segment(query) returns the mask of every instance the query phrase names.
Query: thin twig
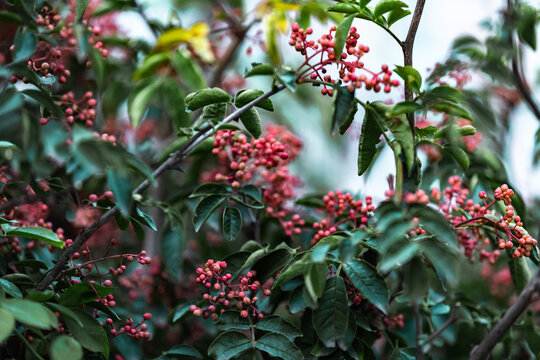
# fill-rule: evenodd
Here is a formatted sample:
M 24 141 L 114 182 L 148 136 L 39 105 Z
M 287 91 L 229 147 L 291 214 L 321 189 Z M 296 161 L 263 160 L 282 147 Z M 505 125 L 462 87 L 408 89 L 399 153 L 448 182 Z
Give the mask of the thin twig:
M 98 230 L 106 223 L 111 220 L 113 216 L 119 212 L 119 208 L 115 206 L 106 212 L 91 225 L 83 229 L 74 241 L 72 245 L 64 250 L 55 266 L 49 271 L 39 283 L 37 289 L 43 291 L 57 279 L 65 265 L 76 251 Z M 157 178 L 167 171 L 175 167 L 195 148 L 214 133 L 214 127 L 210 126 L 204 126 L 198 133 L 194 135 L 186 145 L 174 153 L 153 172 L 153 178 Z M 216 128 L 238 119 L 246 111 L 275 94 L 285 89 L 285 85 L 279 85 L 242 107 L 237 109 L 216 125 Z M 145 179 L 133 192 L 133 194 L 138 194 L 151 185 L 151 180 Z
M 440 335 L 450 326 L 457 320 L 457 307 L 455 307 L 452 311 L 448 320 L 444 323 L 434 332 L 425 340 L 423 341 L 421 345 L 422 347 L 427 345 L 430 343 Z
M 413 53 L 414 43 L 416 35 L 423 11 L 426 0 L 418 0 L 416 5 L 406 38 L 402 43 L 402 48 L 404 59 L 404 65 L 412 67 L 413 63 Z M 405 83 L 405 100 L 413 100 L 413 95 L 412 90 Z M 410 113 L 412 114 L 407 114 L 408 121 L 414 136 L 414 114 Z
M 540 290 L 540 269 L 539 269 L 523 291 L 501 319 L 484 338 L 479 345 L 473 348 L 470 355 L 470 360 L 482 360 L 487 359 L 492 350 L 502 337 L 519 317 L 527 308 L 531 303 L 533 299 L 533 295 Z

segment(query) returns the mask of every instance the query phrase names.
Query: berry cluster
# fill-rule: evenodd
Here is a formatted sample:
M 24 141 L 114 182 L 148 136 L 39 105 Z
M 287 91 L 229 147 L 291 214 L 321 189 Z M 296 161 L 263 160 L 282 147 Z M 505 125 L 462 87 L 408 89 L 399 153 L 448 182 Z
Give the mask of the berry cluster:
M 332 96 L 333 92 L 332 87 L 328 87 L 328 83 L 337 83 L 328 73 L 327 66 L 332 65 L 337 65 L 341 82 L 345 84 L 350 92 L 363 87 L 367 90 L 378 92 L 382 89 L 387 93 L 391 91 L 391 88 L 399 86 L 399 81 L 391 79 L 392 72 L 387 65 L 382 65 L 380 72 L 374 72 L 366 68 L 361 60 L 364 55 L 369 52 L 369 47 L 358 43 L 359 35 L 355 27 L 351 27 L 345 43 L 345 50 L 340 54 L 336 54 L 336 45 L 333 33 L 337 29 L 333 25 L 327 34 L 323 34 L 317 42 L 307 39 L 313 32 L 312 28 L 302 29 L 296 22 L 292 27 L 289 43 L 294 49 L 305 57 L 303 64 L 298 68 L 297 73 L 299 73 L 298 82 L 312 81 L 316 85 L 323 83 L 322 94 Z M 357 70 L 362 70 L 366 74 L 357 74 Z M 311 54 L 307 54 L 310 49 Z
M 221 162 L 228 163 L 229 173 L 225 174 L 219 173 L 215 175 L 215 181 L 223 181 L 230 182 L 233 188 L 239 188 L 242 182 L 244 183 L 250 180 L 259 168 L 269 169 L 273 169 L 286 162 L 289 157 L 284 146 L 271 135 L 257 139 L 251 139 L 250 142 L 245 134 L 238 134 L 233 130 L 221 130 L 215 136 L 214 149 L 211 151 L 220 158 Z
M 210 317 L 214 320 L 219 319 L 219 313 L 224 312 L 226 308 L 235 307 L 240 311 L 240 316 L 245 318 L 251 315 L 258 318 L 263 318 L 263 314 L 258 311 L 255 305 L 259 298 L 257 295 L 260 291 L 264 296 L 269 296 L 271 292 L 269 288 L 263 288 L 259 281 L 254 280 L 256 273 L 252 271 L 247 272 L 245 276 L 240 276 L 238 283 L 231 284 L 232 274 L 222 272 L 227 268 L 227 263 L 223 261 L 216 261 L 209 259 L 206 263 L 204 268 L 197 268 L 197 282 L 205 286 L 210 291 L 203 295 L 203 299 L 207 301 L 210 305 L 204 308 L 193 305 L 190 308 L 194 316 L 203 316 L 205 319 Z
M 438 206 L 457 231 L 460 244 L 464 249 L 466 257 L 474 259 L 473 252 L 478 252 L 480 261 L 487 260 L 491 263 L 495 262 L 500 254 L 500 250 L 488 251 L 483 248 L 490 243 L 490 239 L 486 235 L 481 226 L 489 225 L 493 227 L 498 249 L 514 249 L 512 253 L 513 257 L 530 256 L 532 249 L 537 243 L 524 228 L 520 218 L 516 213 L 511 201 L 514 191 L 504 184 L 494 190 L 494 200 L 488 204 L 486 191 L 479 192 L 479 197 L 484 204 L 475 204 L 472 199 L 466 199 L 469 191 L 463 185 L 458 176 L 449 178 L 450 186 L 444 190 L 445 201 Z M 505 213 L 499 217 L 493 211 L 493 207 L 497 201 L 502 201 L 505 206 Z M 506 235 L 506 239 L 502 237 L 501 233 Z M 438 192 L 434 191 L 433 194 L 437 196 Z
M 349 193 L 344 193 L 340 190 L 335 192 L 328 192 L 323 198 L 324 205 L 326 214 L 326 218 L 313 224 L 313 227 L 317 232 L 311 241 L 313 245 L 323 238 L 337 232 L 340 227 L 348 225 L 354 228 L 360 228 L 366 226 L 375 209 L 370 196 L 366 196 L 365 201 L 359 200 L 354 200 L 353 196 Z
M 389 331 L 393 331 L 397 329 L 400 329 L 404 327 L 404 319 L 403 314 L 393 314 L 383 319 L 384 322 L 387 326 Z
M 36 23 L 39 27 L 43 29 L 43 33 L 53 38 L 55 40 L 50 42 L 44 41 L 40 41 L 37 46 L 35 53 L 28 59 L 28 67 L 44 78 L 55 75 L 59 83 L 65 83 L 71 75 L 71 71 L 65 67 L 69 61 L 67 54 L 75 53 L 78 42 L 74 28 L 75 20 L 74 7 L 62 23 L 62 18 L 56 10 L 52 10 L 48 6 L 44 6 L 37 18 Z M 103 48 L 103 43 L 96 39 L 101 35 L 101 30 L 99 26 L 90 26 L 87 21 L 83 21 L 87 28 L 89 36 L 87 41 L 104 57 L 108 56 L 109 51 Z M 11 83 L 15 83 L 20 79 L 17 75 L 13 75 L 10 79 Z M 27 77 L 22 77 L 20 80 L 26 83 L 30 82 Z M 14 51 L 14 46 L 12 46 L 10 51 Z M 87 65 L 92 65 L 88 61 Z
M 98 104 L 91 91 L 86 92 L 80 99 L 76 99 L 74 93 L 70 91 L 62 96 L 60 101 L 56 103 L 63 108 L 66 115 L 64 119 L 65 124 L 69 127 L 73 126 L 77 120 L 78 121 L 86 125 L 86 127 L 91 128 L 96 117 L 96 113 L 95 106 Z M 48 118 L 41 118 L 40 123 L 45 126 L 49 120 Z M 103 140 L 111 141 L 108 134 Z M 114 136 L 112 143 L 117 140 Z
M 287 208 L 287 204 L 295 195 L 295 188 L 301 185 L 299 179 L 289 173 L 288 164 L 297 157 L 302 146 L 302 142 L 282 126 L 268 126 L 263 137 L 256 139 L 250 139 L 244 134 L 231 130 L 218 131 L 215 138 L 213 153 L 218 157 L 221 167 L 216 169 L 211 173 L 204 176 L 203 181 L 214 181 L 230 183 L 235 190 L 248 183 L 260 186 L 263 190 L 263 201 L 266 206 L 266 215 L 278 219 L 283 227 L 287 236 L 292 236 L 302 231 L 297 227 L 305 225 L 302 219 L 295 215 Z
M 150 334 L 147 330 L 149 326 L 144 322 L 151 319 L 152 315 L 149 313 L 145 313 L 142 320 L 138 323 L 134 325 L 133 319 L 127 319 L 125 325 L 118 330 L 115 329 L 113 320 L 110 318 L 107 319 L 105 323 L 106 325 L 111 327 L 110 334 L 115 337 L 123 333 L 124 333 L 137 340 L 150 338 Z

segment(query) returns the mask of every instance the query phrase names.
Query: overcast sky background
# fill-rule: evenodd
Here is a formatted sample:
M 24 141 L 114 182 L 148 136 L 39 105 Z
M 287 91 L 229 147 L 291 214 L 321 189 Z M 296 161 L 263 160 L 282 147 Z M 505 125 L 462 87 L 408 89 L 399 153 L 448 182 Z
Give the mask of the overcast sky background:
M 354 140 L 354 131 L 349 135 L 350 145 L 344 152 L 342 147 L 327 143 L 327 127 L 316 126 L 322 120 L 319 106 L 305 106 L 289 101 L 286 108 L 281 109 L 282 115 L 289 119 L 290 125 L 305 143 L 305 150 L 296 165 L 297 170 L 319 183 L 335 189 L 346 189 L 365 194 L 370 194 L 380 199 L 387 187 L 386 176 L 394 171 L 393 157 L 388 149 L 381 155 L 369 177 L 358 178 L 356 173 L 357 165 L 357 140 Z M 503 0 L 427 0 L 415 42 L 414 57 L 414 65 L 424 77 L 435 64 L 446 59 L 453 40 L 462 35 L 471 34 L 480 38 L 487 36 L 487 31 L 480 26 L 484 20 L 496 18 L 500 9 L 505 5 Z M 535 196 L 540 196 L 540 171 L 532 167 L 532 155 L 534 143 L 534 135 L 538 126 L 538 122 L 523 104 L 518 110 L 511 126 L 511 140 L 513 145 L 503 159 L 512 181 L 526 199 Z M 402 64 L 402 54 L 400 48 L 385 32 L 374 25 L 360 20 L 355 20 L 354 26 L 358 28 L 361 35 L 360 41 L 372 48 L 366 59 L 366 66 L 376 69 L 381 64 Z M 140 21 L 137 14 L 126 14 L 119 18 L 119 23 L 131 36 L 140 37 L 153 41 L 153 35 Z M 169 0 L 144 0 L 146 12 L 150 18 L 166 20 L 169 14 L 170 6 Z M 536 81 L 540 67 L 540 54 L 529 51 L 525 57 L 526 73 L 532 84 Z M 286 33 L 282 39 L 284 63 L 295 63 L 299 56 L 286 45 L 288 39 Z M 410 19 L 409 16 L 392 26 L 393 31 L 401 38 L 405 37 Z M 239 60 L 241 68 L 254 61 L 264 61 L 264 53 L 255 51 L 251 56 L 242 56 Z M 327 29 L 327 25 L 315 24 L 314 31 L 317 36 Z M 185 26 L 189 26 L 190 9 L 181 15 Z M 370 93 L 357 94 L 367 100 L 375 99 Z M 355 129 L 359 128 L 362 114 L 357 114 Z M 275 100 L 278 104 L 280 99 L 286 100 L 287 94 L 280 94 Z M 250 0 L 243 3 L 253 6 L 259 1 Z M 405 1 L 413 9 L 415 1 Z M 249 85 L 259 85 L 258 80 L 252 80 Z M 314 98 L 317 103 L 327 99 Z

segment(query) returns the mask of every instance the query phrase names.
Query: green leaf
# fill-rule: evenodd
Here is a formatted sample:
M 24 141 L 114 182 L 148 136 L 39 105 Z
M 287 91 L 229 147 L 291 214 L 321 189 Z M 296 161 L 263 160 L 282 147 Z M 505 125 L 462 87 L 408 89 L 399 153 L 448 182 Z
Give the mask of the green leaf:
M 190 313 L 190 306 L 194 304 L 190 302 L 185 304 L 180 304 L 173 309 L 170 313 L 168 317 L 168 322 L 171 326 L 175 324 L 182 319 L 184 315 Z
M 14 149 L 14 150 L 18 149 L 18 147 L 12 143 L 8 141 L 0 141 L 0 148 L 3 149 Z
M 300 360 L 305 358 L 302 353 L 298 347 L 286 337 L 283 335 L 275 333 L 270 333 L 265 335 L 258 340 L 255 345 L 256 348 L 269 354 L 274 357 L 277 357 L 286 360 Z
M 236 239 L 240 233 L 242 226 L 242 215 L 239 209 L 235 207 L 231 207 L 227 206 L 224 211 L 222 221 L 223 232 L 227 240 L 231 241 Z
M 20 299 L 6 299 L 1 302 L 2 308 L 10 312 L 16 320 L 26 325 L 34 326 L 41 329 L 49 330 L 58 326 L 58 321 L 55 315 L 48 308 L 41 304 L 33 301 Z
M 216 125 L 222 121 L 225 117 L 227 107 L 227 103 L 217 103 L 208 105 L 203 108 L 203 114 L 201 119 L 198 125 L 201 124 L 201 125 L 208 122 L 213 123 L 211 124 Z
M 442 99 L 451 102 L 458 103 L 464 101 L 464 96 L 462 92 L 450 86 L 446 85 L 442 85 L 436 87 L 431 90 L 426 92 L 423 97 L 423 102 L 428 104 L 436 102 Z
M 414 93 L 420 93 L 420 89 L 422 84 L 422 78 L 420 74 L 417 70 L 412 67 L 408 66 L 396 66 L 394 72 L 400 76 Z
M 353 13 L 352 15 L 346 16 L 339 24 L 336 31 L 334 39 L 335 44 L 334 47 L 334 52 L 336 55 L 336 59 L 338 62 L 341 58 L 344 48 L 346 40 L 349 34 L 350 29 L 355 16 Z
M 458 245 L 457 240 L 457 236 L 455 230 L 444 216 L 443 214 L 429 206 L 423 205 L 416 205 L 412 208 L 413 212 L 413 216 L 418 218 L 421 227 L 429 234 L 433 235 L 442 242 L 441 243 L 456 249 Z
M 109 356 L 109 343 L 105 330 L 96 319 L 79 309 L 73 309 L 83 326 L 69 318 L 64 319 L 68 328 L 76 340 L 85 348 L 91 351 L 102 353 L 107 359 Z
M 458 105 L 448 102 L 439 102 L 432 105 L 431 105 L 430 109 L 433 110 L 445 113 L 449 115 L 455 116 L 461 118 L 472 120 L 472 118 L 469 112 L 464 108 Z
M 90 0 L 76 0 L 75 14 L 77 22 L 80 18 L 81 20 L 88 6 Z
M 193 225 L 197 233 L 203 224 L 204 224 L 213 212 L 217 210 L 226 199 L 219 195 L 210 195 L 201 199 L 198 204 L 195 210 L 195 215 L 193 219 Z
M 112 191 L 119 207 L 120 211 L 124 216 L 128 216 L 131 212 L 131 208 L 133 200 L 132 195 L 131 183 L 128 177 L 119 171 L 114 170 L 110 168 L 107 171 L 107 179 L 108 185 Z
M 359 290 L 369 301 L 385 314 L 387 309 L 388 299 L 388 291 L 386 283 L 384 279 L 372 265 L 362 260 L 352 260 L 343 264 L 345 272 L 355 288 Z
M 378 116 L 373 108 L 368 106 L 366 109 L 359 143 L 358 166 L 358 175 L 362 175 L 369 167 L 373 160 L 377 151 L 376 145 L 380 142 L 380 136 L 383 134 L 375 116 Z
M 157 228 L 151 216 L 148 214 L 144 212 L 137 207 L 136 211 L 137 215 L 133 218 L 139 222 L 157 232 Z
M 422 108 L 417 102 L 413 101 L 404 101 L 396 104 L 391 107 L 390 111 L 389 111 L 391 115 L 395 116 L 403 114 L 413 113 L 421 109 Z
M 284 73 L 279 75 L 277 78 L 278 82 L 279 81 L 287 87 L 291 92 L 295 92 L 296 88 L 296 83 L 297 75 L 295 71 L 291 70 L 289 70 Z
M 13 12 L 3 10 L 1 11 L 0 12 L 0 22 L 9 23 L 22 24 L 22 20 L 21 16 Z
M 407 16 L 412 12 L 404 8 L 398 7 L 390 11 L 390 12 L 387 17 L 387 21 L 388 27 L 392 26 L 394 23 Z
M 12 314 L 8 311 L 2 308 L 0 308 L 0 319 L 2 319 L 0 322 L 0 343 L 3 343 L 5 339 L 9 337 L 13 330 L 15 325 L 15 320 Z
M 400 146 L 401 153 L 404 157 L 407 165 L 407 169 L 409 173 L 412 169 L 414 165 L 415 160 L 415 156 L 414 139 L 412 131 L 405 115 L 402 115 L 389 118 L 387 122 L 390 130 Z
M 187 51 L 183 49 L 180 49 L 172 56 L 171 61 L 177 73 L 180 77 L 182 82 L 186 84 L 192 91 L 200 89 L 205 87 L 206 85 L 204 78 L 203 72 L 197 63 L 192 59 Z
M 326 256 L 331 246 L 330 244 L 323 244 L 318 246 L 314 247 L 312 252 L 311 257 L 314 262 L 319 263 L 323 262 L 326 258 Z
M 458 131 L 459 135 L 464 136 L 470 136 L 476 134 L 476 129 L 474 126 L 470 125 L 466 125 L 458 128 Z
M 73 285 L 64 290 L 57 301 L 63 306 L 72 307 L 91 302 L 97 299 L 99 294 L 100 297 L 104 297 L 109 294 L 112 293 L 113 289 L 96 284 L 91 285 L 85 282 L 81 282 Z
M 376 18 L 386 13 L 396 9 L 400 9 L 409 6 L 401 1 L 391 0 L 382 0 L 376 5 L 374 10 L 373 13 L 373 17 Z
M 537 34 L 536 27 L 539 19 L 538 10 L 531 6 L 527 4 L 519 4 L 518 11 L 518 19 L 517 26 L 518 34 L 521 40 L 528 44 L 533 50 L 536 50 L 536 41 L 537 43 L 536 34 Z
M 432 238 L 426 238 L 420 242 L 423 253 L 428 258 L 441 282 L 442 286 L 446 289 L 447 283 L 456 284 L 457 282 L 457 278 L 460 262 L 459 256 L 454 248 L 442 244 Z
M 354 92 L 349 92 L 346 87 L 342 86 L 337 88 L 337 94 L 334 103 L 334 109 L 332 119 L 332 126 L 331 131 L 333 135 L 337 129 L 339 129 L 339 133 L 343 135 L 349 128 L 353 121 L 358 108 L 357 101 L 356 103 Z
M 405 247 L 401 244 L 397 245 L 399 249 L 392 251 L 388 251 L 383 258 L 380 263 L 380 268 L 381 272 L 385 273 L 408 262 L 408 261 L 418 253 L 419 249 L 418 245 L 414 243 L 406 243 Z M 389 250 L 393 248 L 391 247 Z
M 247 89 L 249 90 L 244 90 L 238 93 L 235 98 L 235 104 L 237 108 L 243 107 L 249 103 L 263 95 L 264 93 L 263 91 L 256 89 Z M 255 105 L 255 106 L 272 112 L 274 109 L 272 101 L 268 98 Z
M 17 31 L 14 41 L 14 45 L 13 60 L 14 63 L 26 60 L 34 53 L 37 44 L 37 40 L 34 31 L 22 28 Z
M 522 257 L 517 259 L 515 259 L 509 256 L 508 264 L 511 276 L 512 281 L 516 292 L 518 294 L 522 292 L 528 284 L 532 276 L 531 272 L 527 263 L 526 259 Z
M 290 262 L 293 256 L 293 252 L 289 249 L 282 248 L 278 248 L 269 252 L 255 262 L 251 268 L 252 270 L 256 271 L 256 279 L 262 283 L 272 276 Z
M 151 78 L 145 81 L 135 87 L 128 97 L 128 114 L 131 121 L 133 127 L 137 127 L 142 119 L 148 105 L 152 97 L 156 94 L 162 83 L 159 78 Z
M 404 285 L 407 291 L 406 293 L 410 298 L 415 299 L 421 299 L 425 297 L 427 293 L 429 286 L 429 280 L 425 264 L 419 257 L 415 257 L 409 264 L 408 270 L 404 276 Z
M 247 78 L 253 76 L 271 76 L 275 75 L 275 71 L 273 66 L 266 64 L 256 63 L 252 63 L 250 69 L 246 69 L 244 73 L 244 77 Z
M 230 98 L 227 92 L 219 88 L 215 87 L 216 88 L 206 88 L 198 91 L 187 96 L 185 100 L 187 108 L 192 111 L 210 104 L 221 103 L 226 103 L 230 102 Z
M 162 80 L 161 86 L 159 89 L 159 95 L 161 98 L 165 108 L 173 120 L 174 127 L 176 131 L 183 128 L 191 126 L 191 120 L 186 110 L 185 101 L 184 103 L 185 94 L 177 84 L 176 82 L 170 79 Z
M 355 14 L 359 13 L 362 9 L 361 7 L 355 4 L 349 3 L 339 3 L 334 5 L 333 5 L 328 8 L 327 11 L 332 12 L 342 13 L 349 14 Z
M 325 289 L 325 285 L 327 280 L 328 266 L 324 263 L 311 263 L 307 268 L 307 272 L 305 276 L 305 285 L 308 292 L 314 301 L 315 301 L 322 296 Z
M 256 138 L 260 136 L 262 132 L 260 119 L 258 113 L 254 107 L 250 108 L 240 116 L 240 119 L 248 131 Z
M 232 192 L 231 187 L 223 183 L 205 183 L 195 188 L 189 197 L 190 198 L 200 197 L 204 197 L 208 195 L 226 195 Z
M 3 235 L 6 236 L 11 236 L 24 237 L 30 239 L 34 239 L 39 240 L 60 248 L 63 248 L 64 244 L 53 231 L 42 227 L 34 226 L 27 227 L 23 227 L 10 230 Z
M 163 64 L 167 63 L 171 59 L 171 54 L 168 52 L 158 52 L 160 53 L 151 54 L 146 57 L 141 65 L 137 69 L 133 74 L 133 78 L 135 81 L 139 81 L 147 77 L 155 75 L 156 70 Z
M 72 321 L 76 322 L 78 325 L 83 326 L 82 322 L 79 319 L 75 313 L 70 309 L 64 306 L 55 303 L 49 302 L 47 302 L 46 305 L 51 308 L 55 311 L 60 313 L 61 315 L 65 317 L 69 317 Z
M 241 333 L 234 331 L 228 331 L 219 335 L 210 345 L 208 351 L 208 356 L 214 356 L 218 360 L 227 360 L 253 347 L 253 345 L 249 339 Z
M 454 145 L 444 145 L 443 148 L 447 153 L 451 155 L 462 168 L 465 172 L 468 169 L 469 165 L 469 159 L 467 153 L 462 149 L 458 146 Z
M 200 354 L 198 350 L 190 346 L 186 345 L 178 345 L 162 353 L 162 355 L 168 357 L 176 359 L 184 360 L 199 359 L 203 359 L 202 355 Z
M 308 265 L 303 259 L 302 260 L 294 261 L 284 270 L 280 272 L 279 276 L 276 279 L 273 285 L 273 289 L 278 287 L 282 284 L 299 276 L 304 274 L 305 269 Z
M 318 307 L 313 312 L 312 319 L 314 328 L 318 336 L 326 347 L 335 347 L 337 340 L 343 337 L 346 333 L 348 324 L 349 312 L 348 302 L 344 280 L 339 276 L 333 276 L 327 280 L 325 289 L 323 295 L 318 304 Z
M 22 298 L 22 294 L 18 287 L 16 285 L 9 281 L 4 279 L 0 279 L 0 289 L 1 289 L 6 293 L 11 296 L 15 298 Z
M 238 311 L 230 310 L 224 312 L 220 315 L 219 320 L 214 324 L 218 329 L 223 331 L 236 330 L 249 330 L 251 326 L 249 320 L 240 316 L 240 314 Z
M 279 22 L 285 20 L 285 13 L 283 12 L 273 11 L 265 18 L 264 27 L 266 37 L 265 41 L 266 47 L 266 52 L 272 64 L 277 65 L 281 62 L 279 49 L 278 42 L 279 35 L 278 30 L 278 26 Z
M 294 339 L 303 335 L 301 331 L 294 325 L 288 321 L 279 316 L 275 315 L 268 315 L 258 321 L 254 326 L 254 328 L 260 330 L 279 334 L 284 336 L 290 340 L 290 341 L 294 341 Z
M 20 92 L 36 101 L 40 106 L 42 106 L 53 115 L 58 118 L 63 118 L 64 114 L 60 108 L 53 100 L 51 96 L 45 92 L 41 90 L 31 89 L 27 89 Z
M 69 336 L 64 335 L 60 335 L 54 339 L 51 345 L 50 350 L 51 360 L 59 360 L 68 359 L 79 360 L 83 358 L 83 352 L 80 344 L 76 340 Z

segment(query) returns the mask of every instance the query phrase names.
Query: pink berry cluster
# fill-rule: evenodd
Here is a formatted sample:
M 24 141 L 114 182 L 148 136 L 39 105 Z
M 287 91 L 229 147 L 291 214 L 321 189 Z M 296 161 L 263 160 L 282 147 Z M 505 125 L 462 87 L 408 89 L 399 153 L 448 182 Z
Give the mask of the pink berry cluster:
M 222 161 L 228 163 L 228 174 L 219 173 L 215 175 L 215 181 L 223 181 L 230 182 L 233 188 L 239 188 L 241 184 L 249 181 L 260 168 L 267 169 L 275 168 L 287 161 L 289 156 L 283 145 L 272 136 L 268 136 L 249 140 L 245 134 L 239 134 L 234 130 L 221 130 L 215 136 L 214 148 L 212 152 L 220 157 Z M 231 162 L 227 149 L 230 149 L 230 154 Z
M 468 191 L 463 185 L 459 177 L 454 176 L 449 179 L 450 186 L 444 190 L 444 201 L 439 203 L 439 207 L 457 231 L 460 244 L 464 249 L 466 255 L 470 260 L 474 259 L 474 252 L 478 252 L 480 261 L 487 260 L 491 263 L 495 262 L 500 255 L 500 250 L 505 249 L 511 251 L 514 258 L 518 258 L 524 256 L 529 257 L 533 247 L 537 244 L 537 240 L 533 239 L 524 228 L 520 216 L 516 215 L 511 198 L 515 192 L 505 184 L 495 189 L 494 194 L 494 200 L 489 203 L 486 201 L 487 195 L 484 190 L 478 194 L 483 204 L 474 203 L 473 199 L 467 199 Z M 483 248 L 491 243 L 485 233 L 482 225 L 492 226 L 494 231 L 498 249 L 492 251 L 488 251 Z M 493 205 L 500 200 L 505 204 L 505 212 L 501 217 L 497 216 L 493 210 Z M 438 191 L 433 191 L 434 199 L 440 198 Z
M 357 228 L 365 227 L 368 223 L 369 219 L 375 210 L 375 206 L 373 205 L 371 196 L 365 196 L 365 203 L 361 200 L 354 200 L 353 196 L 349 193 L 344 193 L 341 191 L 329 192 L 323 197 L 324 206 L 326 214 L 326 218 L 312 225 L 316 232 L 312 240 L 313 245 L 323 238 L 328 236 L 338 231 L 343 226 L 348 225 Z
M 280 126 L 271 125 L 266 128 L 265 135 L 258 139 L 248 139 L 246 135 L 237 132 L 233 130 L 223 130 L 218 132 L 215 139 L 213 153 L 217 156 L 221 166 L 212 173 L 205 175 L 202 181 L 214 181 L 230 183 L 233 188 L 237 189 L 246 184 L 255 184 L 263 189 L 263 202 L 266 206 L 266 215 L 278 219 L 283 227 L 287 236 L 292 236 L 301 233 L 299 226 L 304 226 L 304 221 L 290 211 L 287 205 L 295 196 L 295 189 L 301 185 L 300 179 L 289 173 L 288 164 L 298 156 L 303 143 L 285 128 Z
M 96 116 L 96 111 L 95 109 L 97 102 L 91 91 L 86 92 L 80 99 L 76 99 L 74 93 L 71 91 L 62 96 L 60 101 L 56 103 L 63 108 L 65 113 L 64 123 L 69 127 L 73 126 L 77 121 L 85 125 L 90 129 L 93 125 Z M 40 123 L 42 125 L 46 125 L 50 119 L 46 118 L 41 118 Z M 109 140 L 108 135 L 105 140 Z
M 105 323 L 107 326 L 111 327 L 110 334 L 115 337 L 123 333 L 137 340 L 148 339 L 150 338 L 150 332 L 147 332 L 148 326 L 145 322 L 152 318 L 152 313 L 145 313 L 142 320 L 138 323 L 134 325 L 133 319 L 127 319 L 124 326 L 123 326 L 118 330 L 115 329 L 113 320 L 110 318 L 107 319 Z
M 345 43 L 345 48 L 341 55 L 336 54 L 334 33 L 337 27 L 332 26 L 327 34 L 323 34 L 317 42 L 307 39 L 313 32 L 312 28 L 302 29 L 296 22 L 292 27 L 289 43 L 295 50 L 303 55 L 305 59 L 304 63 L 296 70 L 299 74 L 298 82 L 310 80 L 315 84 L 324 83 L 321 94 L 333 96 L 333 87 L 328 87 L 326 83 L 336 83 L 336 79 L 334 79 L 328 74 L 327 65 L 337 65 L 341 82 L 345 84 L 350 92 L 363 87 L 367 90 L 372 90 L 376 92 L 383 90 L 387 93 L 391 92 L 391 88 L 399 86 L 399 81 L 391 78 L 392 72 L 387 65 L 382 65 L 380 72 L 374 72 L 366 68 L 361 60 L 364 55 L 370 51 L 369 47 L 358 43 L 359 35 L 355 27 L 351 27 Z M 358 74 L 357 70 L 362 70 L 366 74 Z
M 238 283 L 231 283 L 232 275 L 223 271 L 227 266 L 227 262 L 209 259 L 203 268 L 196 268 L 197 277 L 196 282 L 205 286 L 209 292 L 203 294 L 203 299 L 207 301 L 209 305 L 203 308 L 193 305 L 190 307 L 190 311 L 197 317 L 201 316 L 215 320 L 219 319 L 219 314 L 223 312 L 228 308 L 232 308 L 236 307 L 240 312 L 240 316 L 245 318 L 251 315 L 258 318 L 263 318 L 263 314 L 258 311 L 255 305 L 259 298 L 257 295 L 261 290 L 262 295 L 269 296 L 272 292 L 267 288 L 263 288 L 259 281 L 253 279 L 256 275 L 254 271 L 249 271 L 243 276 L 239 277 Z
M 114 195 L 112 191 L 106 191 L 100 196 L 99 196 L 95 194 L 90 194 L 88 197 L 88 205 L 93 204 L 100 200 L 105 199 L 112 200 L 114 199 Z
M 37 15 L 36 24 L 42 29 L 44 34 L 51 36 L 55 41 L 55 43 L 40 41 L 35 52 L 28 60 L 28 67 L 44 78 L 55 75 L 59 83 L 65 83 L 71 75 L 70 70 L 66 67 L 69 62 L 69 54 L 75 54 L 78 43 L 74 28 L 74 6 L 62 23 L 62 18 L 56 10 L 52 10 L 47 5 L 41 9 L 41 13 Z M 98 50 L 103 57 L 108 57 L 109 50 L 103 48 L 103 43 L 97 40 L 97 37 L 101 35 L 101 30 L 99 26 L 90 26 L 87 21 L 83 19 L 83 22 L 87 27 L 89 35 L 88 39 L 88 43 Z M 16 83 L 19 79 L 18 75 L 13 75 L 10 80 L 12 83 Z M 29 81 L 25 76 L 20 79 L 27 84 Z M 14 51 L 14 46 L 12 46 L 10 51 Z M 92 65 L 88 60 L 87 65 Z
M 397 329 L 400 329 L 404 327 L 404 318 L 403 314 L 393 314 L 389 316 L 384 318 L 383 321 L 387 326 L 389 331 L 393 331 Z
M 462 90 L 466 84 L 470 81 L 472 77 L 469 68 L 468 64 L 462 61 L 458 60 L 447 60 L 445 64 L 437 63 L 432 71 L 431 75 L 429 77 L 432 84 L 444 85 L 448 85 L 453 87 L 459 90 Z

